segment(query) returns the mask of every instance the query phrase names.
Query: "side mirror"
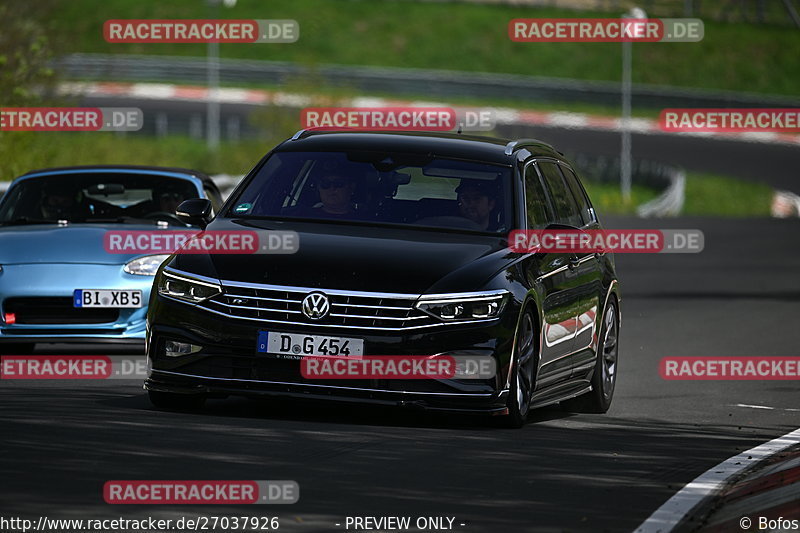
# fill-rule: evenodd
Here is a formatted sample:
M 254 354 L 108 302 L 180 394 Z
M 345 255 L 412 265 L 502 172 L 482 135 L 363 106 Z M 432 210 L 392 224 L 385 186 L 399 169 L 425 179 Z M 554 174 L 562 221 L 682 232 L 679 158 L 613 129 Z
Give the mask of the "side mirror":
M 176 209 L 176 216 L 184 223 L 192 225 L 199 226 L 203 229 L 209 224 L 212 218 L 212 205 L 208 199 L 194 198 L 182 202 Z

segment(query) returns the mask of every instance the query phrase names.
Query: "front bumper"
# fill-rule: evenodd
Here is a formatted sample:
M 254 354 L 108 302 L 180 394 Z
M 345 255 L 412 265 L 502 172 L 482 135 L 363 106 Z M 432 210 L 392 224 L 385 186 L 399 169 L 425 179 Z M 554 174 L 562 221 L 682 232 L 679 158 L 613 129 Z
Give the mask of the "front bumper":
M 481 324 L 430 328 L 408 332 L 389 332 L 373 330 L 344 330 L 273 323 L 262 324 L 216 315 L 194 305 L 182 303 L 155 294 L 150 303 L 150 326 L 146 343 L 151 372 L 144 385 L 147 390 L 188 394 L 296 397 L 348 401 L 454 411 L 505 413 L 507 393 L 506 379 L 518 309 L 509 304 L 499 319 Z M 348 380 L 306 379 L 300 374 L 300 360 L 280 358 L 256 351 L 258 332 L 266 331 L 364 338 L 364 356 L 432 355 L 445 353 L 479 355 L 495 359 L 497 374 L 493 379 L 424 379 L 408 380 L 374 379 Z M 167 340 L 189 343 L 203 348 L 196 353 L 174 357 L 165 356 L 165 344 Z
M 147 303 L 154 277 L 132 275 L 124 272 L 121 265 L 75 264 L 28 264 L 24 265 L 5 265 L 0 278 L 0 343 L 22 343 L 41 342 L 104 343 L 145 345 Z M 71 298 L 75 289 L 130 289 L 142 291 L 143 307 L 139 308 L 120 309 L 117 319 L 112 322 L 86 323 L 9 324 L 4 321 L 5 311 L 4 303 L 11 298 L 37 298 L 48 297 Z
M 184 394 L 203 394 L 213 397 L 224 397 L 230 395 L 257 397 L 270 396 L 359 403 L 467 413 L 507 414 L 506 401 L 508 390 L 488 393 L 433 393 L 309 384 L 216 378 L 153 370 L 150 377 L 145 381 L 144 388 L 148 390 Z

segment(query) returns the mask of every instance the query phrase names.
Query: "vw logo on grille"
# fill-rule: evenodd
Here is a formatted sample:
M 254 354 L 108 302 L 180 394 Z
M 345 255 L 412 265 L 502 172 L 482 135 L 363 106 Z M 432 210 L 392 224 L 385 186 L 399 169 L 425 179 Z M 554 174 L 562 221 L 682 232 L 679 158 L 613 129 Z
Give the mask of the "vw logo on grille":
M 319 292 L 315 292 L 307 295 L 302 302 L 302 312 L 308 319 L 317 320 L 324 318 L 330 312 L 330 303 L 328 297 L 323 293 Z

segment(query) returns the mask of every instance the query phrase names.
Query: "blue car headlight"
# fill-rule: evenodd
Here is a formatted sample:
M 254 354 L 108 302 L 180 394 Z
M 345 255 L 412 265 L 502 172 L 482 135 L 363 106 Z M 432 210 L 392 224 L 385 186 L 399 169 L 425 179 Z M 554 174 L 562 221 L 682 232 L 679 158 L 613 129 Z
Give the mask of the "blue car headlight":
M 170 257 L 170 255 L 150 255 L 134 259 L 125 264 L 123 269 L 126 273 L 130 274 L 146 276 L 154 276 L 162 263 Z

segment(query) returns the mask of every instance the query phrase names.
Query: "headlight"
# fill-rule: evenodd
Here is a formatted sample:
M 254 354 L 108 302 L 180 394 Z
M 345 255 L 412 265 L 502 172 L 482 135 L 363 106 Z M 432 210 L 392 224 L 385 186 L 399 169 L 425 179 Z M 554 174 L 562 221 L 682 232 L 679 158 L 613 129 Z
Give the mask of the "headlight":
M 444 321 L 462 321 L 491 319 L 499 316 L 506 302 L 507 291 L 500 290 L 481 293 L 471 293 L 423 296 L 416 304 L 417 308 L 434 317 Z
M 197 280 L 194 280 L 166 272 L 162 273 L 158 280 L 158 290 L 159 294 L 192 303 L 198 303 L 221 293 L 221 288 L 217 285 Z
M 123 270 L 127 273 L 137 275 L 150 276 L 154 276 L 162 263 L 170 257 L 169 255 L 151 255 L 138 258 L 126 263 Z

